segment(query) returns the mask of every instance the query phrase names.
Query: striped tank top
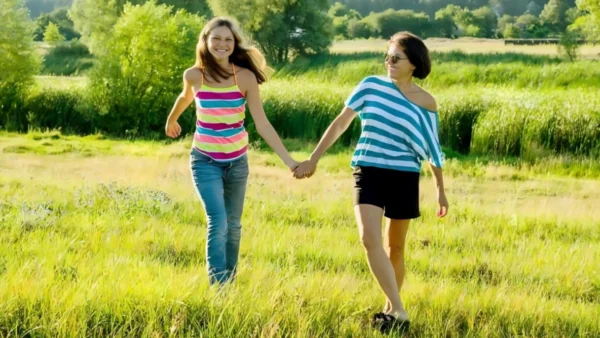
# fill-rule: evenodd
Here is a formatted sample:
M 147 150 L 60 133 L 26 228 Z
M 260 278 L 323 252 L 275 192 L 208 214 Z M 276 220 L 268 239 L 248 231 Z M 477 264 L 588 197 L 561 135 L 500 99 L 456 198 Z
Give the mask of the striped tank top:
M 235 67 L 232 63 L 235 85 L 230 87 L 218 88 L 206 86 L 204 75 L 202 86 L 195 94 L 197 120 L 193 143 L 193 148 L 216 161 L 223 162 L 228 162 L 239 158 L 246 154 L 248 145 L 248 135 L 244 126 L 246 99 L 241 92 L 238 85 Z

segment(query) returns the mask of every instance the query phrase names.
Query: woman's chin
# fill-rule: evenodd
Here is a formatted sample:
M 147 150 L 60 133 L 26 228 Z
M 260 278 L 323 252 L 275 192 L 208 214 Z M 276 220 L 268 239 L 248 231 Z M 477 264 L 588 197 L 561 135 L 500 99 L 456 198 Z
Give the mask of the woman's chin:
M 229 60 L 229 58 L 231 55 L 232 54 L 222 53 L 217 52 L 215 53 L 211 53 L 212 57 L 217 61 L 224 61 Z

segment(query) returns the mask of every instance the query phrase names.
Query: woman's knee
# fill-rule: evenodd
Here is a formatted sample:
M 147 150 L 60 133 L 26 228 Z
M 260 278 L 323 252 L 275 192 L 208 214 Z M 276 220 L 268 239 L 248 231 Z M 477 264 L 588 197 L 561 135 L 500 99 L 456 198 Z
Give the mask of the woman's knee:
M 360 238 L 361 243 L 365 250 L 369 251 L 383 247 L 382 244 L 381 238 L 379 238 L 373 233 L 367 231 L 363 231 Z
M 390 257 L 403 257 L 404 255 L 405 249 L 405 245 L 402 243 L 394 244 L 396 243 L 389 243 L 386 248 L 389 253 L 390 253 Z

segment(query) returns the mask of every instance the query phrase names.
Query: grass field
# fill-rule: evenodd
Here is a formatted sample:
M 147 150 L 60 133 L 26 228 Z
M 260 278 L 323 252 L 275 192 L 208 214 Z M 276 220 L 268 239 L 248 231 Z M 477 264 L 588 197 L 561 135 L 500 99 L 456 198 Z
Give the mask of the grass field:
M 221 291 L 209 288 L 204 266 L 205 220 L 202 208 L 192 188 L 188 165 L 189 138 L 176 142 L 129 142 L 93 135 L 83 138 L 65 136 L 57 133 L 5 134 L 0 134 L 0 336 L 29 337 L 115 336 L 126 337 L 250 337 L 311 336 L 376 337 L 380 334 L 368 328 L 369 317 L 382 306 L 383 299 L 372 280 L 358 238 L 351 202 L 350 148 L 338 147 L 324 158 L 317 174 L 309 180 L 295 181 L 273 154 L 256 148 L 249 153 L 251 172 L 244 216 L 239 281 Z M 449 159 L 446 171 L 450 213 L 446 219 L 436 220 L 433 181 L 425 174 L 421 183 L 422 217 L 412 224 L 408 238 L 408 278 L 402 294 L 413 323 L 412 337 L 597 337 L 600 333 L 600 271 L 599 226 L 600 180 L 570 178 L 569 171 L 551 170 L 550 162 L 557 168 L 570 168 L 567 160 L 556 158 L 543 164 Z M 305 157 L 313 146 L 289 139 L 286 143 L 298 159 Z
M 39 101 L 28 115 L 33 127 L 28 134 L 0 133 L 0 337 L 381 337 L 369 327 L 369 318 L 383 306 L 383 298 L 369 272 L 352 211 L 351 153 L 359 131 L 358 120 L 323 159 L 313 179 L 296 181 L 264 143 L 252 134 L 250 153 L 250 175 L 244 217 L 239 277 L 236 283 L 220 290 L 209 287 L 205 269 L 206 219 L 192 185 L 188 166 L 191 136 L 186 128 L 182 139 L 175 141 L 113 138 L 100 133 L 75 137 L 55 131 L 35 131 L 36 123 L 67 123 L 89 122 L 87 113 L 77 111 L 89 79 L 84 76 L 39 76 L 31 97 Z M 504 46 L 501 41 L 470 39 L 430 39 L 426 42 L 433 52 L 434 72 L 422 85 L 436 97 L 440 109 L 441 137 L 447 159 L 444 169 L 450 212 L 444 220 L 435 218 L 435 189 L 429 170 L 422 171 L 420 204 L 423 216 L 411 224 L 408 238 L 407 263 L 408 275 L 401 294 L 412 321 L 411 337 L 600 337 L 600 211 L 600 117 L 599 46 L 586 46 L 580 51 L 584 60 L 571 63 L 558 58 L 555 46 Z M 386 45 L 383 40 L 336 42 L 332 55 L 299 59 L 280 69 L 261 89 L 266 113 L 296 160 L 306 158 L 355 85 L 365 76 L 384 73 L 381 58 Z M 48 65 L 61 66 L 60 58 L 54 59 Z

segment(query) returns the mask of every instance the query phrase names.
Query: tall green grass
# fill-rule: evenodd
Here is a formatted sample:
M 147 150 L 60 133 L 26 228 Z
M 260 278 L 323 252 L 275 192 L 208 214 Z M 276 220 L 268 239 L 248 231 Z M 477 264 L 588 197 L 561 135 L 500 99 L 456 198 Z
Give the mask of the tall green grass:
M 600 150 L 600 97 L 595 89 L 543 90 L 522 91 L 495 87 L 458 86 L 448 90 L 432 91 L 438 102 L 440 118 L 440 137 L 442 145 L 463 153 L 489 154 L 507 156 L 521 156 L 528 152 L 539 155 L 548 154 L 598 155 Z M 330 83 L 315 84 L 305 79 L 297 79 L 293 81 L 274 81 L 264 86 L 265 108 L 273 125 L 285 137 L 312 140 L 318 139 L 342 108 L 344 101 L 354 88 L 347 86 L 334 86 Z M 361 132 L 358 118 L 340 141 L 348 145 L 357 140 Z
M 596 60 L 580 61 L 574 63 L 566 62 L 554 57 L 517 54 L 468 54 L 460 52 L 444 53 L 433 52 L 431 56 L 433 62 L 431 75 L 425 80 L 418 82 L 430 88 L 445 88 L 452 85 L 464 85 L 479 84 L 526 88 L 600 87 L 600 61 Z M 286 79 L 300 77 L 308 81 L 329 82 L 339 85 L 355 85 L 366 76 L 386 73 L 382 53 L 331 54 L 323 56 L 306 58 L 299 58 L 292 63 L 280 69 L 276 74 L 277 78 Z

